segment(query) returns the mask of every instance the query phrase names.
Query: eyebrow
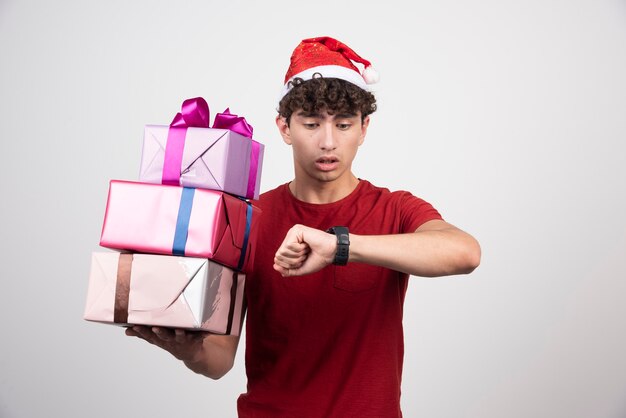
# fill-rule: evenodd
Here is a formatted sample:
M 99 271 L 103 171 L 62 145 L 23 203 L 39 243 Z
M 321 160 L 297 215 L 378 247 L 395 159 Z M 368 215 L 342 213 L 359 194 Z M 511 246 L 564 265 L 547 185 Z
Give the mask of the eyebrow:
M 305 117 L 305 118 L 309 117 L 314 118 L 321 118 L 322 116 L 320 113 L 316 112 L 312 112 L 298 111 L 300 112 L 296 113 L 296 116 L 301 117 Z
M 357 114 L 351 113 L 341 113 L 343 114 L 338 114 L 334 115 L 334 118 L 337 119 L 344 119 L 357 117 Z
M 295 115 L 299 117 L 321 118 L 323 117 L 321 113 L 315 112 L 310 112 L 300 111 Z M 353 118 L 357 116 L 356 114 L 352 113 L 340 113 L 342 114 L 329 115 L 331 116 L 335 119 L 340 119 Z

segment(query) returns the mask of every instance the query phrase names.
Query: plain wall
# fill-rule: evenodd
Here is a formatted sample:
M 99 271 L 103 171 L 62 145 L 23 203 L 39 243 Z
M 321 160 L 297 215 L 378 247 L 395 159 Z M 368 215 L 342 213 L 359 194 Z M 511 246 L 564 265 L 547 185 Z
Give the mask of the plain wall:
M 274 124 L 276 102 L 292 49 L 305 37 L 328 35 L 344 41 L 376 67 L 382 79 L 375 87 L 379 106 L 353 169 L 358 176 L 394 190 L 406 189 L 434 204 L 448 221 L 477 236 L 483 248 L 482 265 L 471 275 L 435 279 L 413 278 L 405 302 L 406 347 L 402 403 L 405 417 L 452 418 L 618 418 L 626 417 L 626 149 L 626 2 L 615 0 L 509 0 L 381 2 L 320 0 L 316 2 L 0 0 L 0 178 L 1 190 L 0 339 L 0 417 L 234 417 L 236 398 L 245 388 L 242 340 L 233 371 L 218 382 L 193 374 L 170 355 L 138 339 L 125 337 L 121 328 L 82 321 L 91 251 L 97 251 L 109 179 L 137 180 L 144 124 L 168 124 L 185 98 L 203 96 L 214 114 L 227 107 L 254 125 L 254 137 L 266 145 L 262 191 L 292 179 L 291 151 L 281 140 Z

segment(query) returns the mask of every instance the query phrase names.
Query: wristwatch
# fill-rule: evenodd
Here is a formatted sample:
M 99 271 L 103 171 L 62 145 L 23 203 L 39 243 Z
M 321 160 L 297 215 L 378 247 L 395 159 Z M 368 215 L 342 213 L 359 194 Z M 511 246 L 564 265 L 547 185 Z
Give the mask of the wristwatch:
M 336 235 L 337 239 L 337 248 L 333 262 L 333 264 L 343 266 L 348 263 L 349 253 L 349 231 L 347 227 L 341 226 L 336 226 L 329 228 L 326 232 Z

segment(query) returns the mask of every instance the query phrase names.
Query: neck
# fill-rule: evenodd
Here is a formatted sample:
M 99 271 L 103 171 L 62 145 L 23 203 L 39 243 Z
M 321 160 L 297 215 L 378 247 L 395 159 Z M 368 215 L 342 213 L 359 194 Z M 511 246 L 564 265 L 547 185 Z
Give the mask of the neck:
M 299 200 L 309 203 L 318 204 L 325 204 L 335 202 L 344 198 L 354 191 L 360 182 L 351 172 L 350 176 L 339 184 L 335 181 L 323 182 L 317 182 L 314 184 L 307 184 L 306 182 L 300 181 L 296 178 L 289 183 L 289 188 L 293 196 Z

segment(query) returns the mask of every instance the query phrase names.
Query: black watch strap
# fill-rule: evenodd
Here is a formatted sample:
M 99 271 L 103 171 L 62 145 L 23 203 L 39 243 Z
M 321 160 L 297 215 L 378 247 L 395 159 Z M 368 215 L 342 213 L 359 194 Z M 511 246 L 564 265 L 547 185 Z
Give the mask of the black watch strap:
M 341 226 L 336 226 L 329 228 L 326 232 L 336 235 L 337 239 L 337 248 L 335 256 L 332 264 L 344 266 L 348 263 L 349 253 L 349 231 L 347 227 Z

